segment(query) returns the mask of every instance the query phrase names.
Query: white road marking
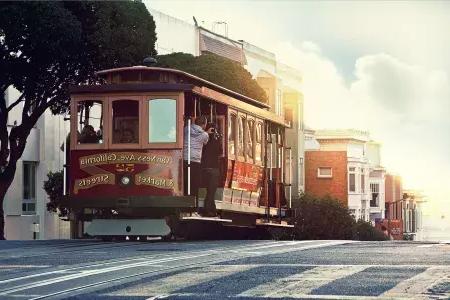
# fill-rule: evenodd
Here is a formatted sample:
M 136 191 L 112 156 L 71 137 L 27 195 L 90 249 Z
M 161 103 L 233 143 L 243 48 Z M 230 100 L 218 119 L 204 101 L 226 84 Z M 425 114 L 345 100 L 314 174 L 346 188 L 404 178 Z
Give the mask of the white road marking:
M 429 268 L 423 272 L 418 274 L 415 276 L 403 281 L 398 284 L 393 288 L 385 292 L 382 296 L 386 297 L 390 297 L 415 298 L 422 297 L 427 300 L 429 297 L 428 289 L 440 283 L 448 282 L 450 284 L 450 266 L 445 266 L 435 267 L 437 266 Z M 446 293 L 446 298 L 450 297 L 450 293 Z
M 317 266 L 310 270 L 287 277 L 278 279 L 272 282 L 258 286 L 239 294 L 239 296 L 258 297 L 273 297 L 277 298 L 288 297 L 302 297 L 308 294 L 313 290 L 330 282 L 348 276 L 366 269 L 366 266 Z
M 251 265 L 211 265 L 205 267 L 200 270 L 193 270 L 181 273 L 161 279 L 149 282 L 137 288 L 131 287 L 112 293 L 102 294 L 102 296 L 141 296 L 161 298 L 167 295 L 174 291 L 204 282 L 216 279 L 239 272 L 246 271 L 254 267 Z
M 268 255 L 272 254 L 290 252 L 342 244 L 349 243 L 353 241 L 298 241 L 260 243 L 250 246 L 232 247 L 228 247 L 221 249 L 214 249 L 199 251 L 194 255 L 185 256 L 174 258 L 164 258 L 148 262 L 148 257 L 140 257 L 130 260 L 146 260 L 144 261 L 131 264 L 114 266 L 105 268 L 95 269 L 86 269 L 93 266 L 82 266 L 65 270 L 55 270 L 46 274 L 52 274 L 63 273 L 68 270 L 82 269 L 74 274 L 65 275 L 49 279 L 45 279 L 38 281 L 21 285 L 6 289 L 0 292 L 0 296 L 6 295 L 30 289 L 37 287 L 46 286 L 70 280 L 111 272 L 120 271 L 131 268 L 159 265 L 160 263 L 218 255 L 214 262 L 225 261 L 231 259 L 224 256 L 233 252 L 231 251 L 238 251 L 239 255 L 235 258 L 242 258 L 252 256 Z M 68 290 L 58 292 L 53 294 L 61 294 L 70 292 L 74 290 L 78 290 L 93 286 L 111 282 L 118 279 L 112 279 L 79 287 L 75 287 Z M 4 283 L 13 281 L 22 280 L 26 278 L 39 277 L 46 273 L 42 274 L 36 274 L 0 281 L 0 283 Z M 248 255 L 244 251 L 262 249 L 268 248 L 282 248 L 277 250 L 270 250 L 266 252 L 259 252 L 255 255 Z M 302 244 L 309 244 L 314 243 L 313 245 L 309 245 L 302 247 L 295 247 Z M 99 263 L 98 265 L 102 266 L 108 263 Z M 133 277 L 134 275 L 125 277 Z

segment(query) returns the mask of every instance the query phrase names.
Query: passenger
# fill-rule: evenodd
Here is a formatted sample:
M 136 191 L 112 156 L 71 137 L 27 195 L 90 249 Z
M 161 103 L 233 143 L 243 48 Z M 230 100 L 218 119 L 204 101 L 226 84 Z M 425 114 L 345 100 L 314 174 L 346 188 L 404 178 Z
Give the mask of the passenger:
M 215 203 L 215 194 L 218 186 L 219 180 L 219 158 L 222 152 L 221 142 L 220 137 L 220 133 L 216 129 L 214 123 L 209 123 L 206 127 L 207 132 L 209 132 L 209 140 L 207 144 L 203 147 L 202 164 L 202 177 L 206 183 L 207 191 L 204 204 L 204 217 L 216 217 L 217 215 Z
M 84 144 L 88 143 L 89 144 L 95 144 L 99 142 L 99 140 L 95 131 L 92 125 L 85 125 L 81 132 L 80 137 L 79 139 L 80 143 Z
M 194 124 L 191 124 L 190 133 L 190 187 L 190 195 L 197 196 L 200 182 L 201 171 L 201 167 L 202 151 L 204 145 L 208 142 L 209 136 L 205 130 L 207 123 L 207 119 L 205 116 L 201 116 L 196 118 Z M 184 160 L 184 184 L 185 194 L 187 194 L 188 180 L 187 176 L 188 172 L 188 143 L 189 129 L 187 125 L 184 129 L 184 154 L 183 152 Z M 209 130 L 212 132 L 212 129 Z
M 137 143 L 136 139 L 135 138 L 132 130 L 128 129 L 123 129 L 121 133 L 120 142 L 121 143 Z

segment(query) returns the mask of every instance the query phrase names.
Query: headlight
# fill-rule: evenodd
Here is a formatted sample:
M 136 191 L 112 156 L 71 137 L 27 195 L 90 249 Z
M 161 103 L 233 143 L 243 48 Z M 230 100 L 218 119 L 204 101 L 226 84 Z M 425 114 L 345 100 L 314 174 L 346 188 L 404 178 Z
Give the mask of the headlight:
M 128 185 L 130 182 L 131 181 L 129 177 L 125 176 L 121 178 L 121 183 L 124 185 Z

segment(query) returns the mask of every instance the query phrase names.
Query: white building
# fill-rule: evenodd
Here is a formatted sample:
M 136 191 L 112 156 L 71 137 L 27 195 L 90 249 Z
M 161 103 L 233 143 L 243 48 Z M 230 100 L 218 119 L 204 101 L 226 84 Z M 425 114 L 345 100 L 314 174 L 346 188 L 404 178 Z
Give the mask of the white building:
M 381 161 L 381 157 L 380 152 L 381 144 L 373 141 L 370 141 L 366 143 L 367 155 L 369 161 L 370 167 L 369 183 L 370 187 L 370 219 L 373 223 L 377 219 L 385 219 L 385 179 L 386 171 L 384 167 L 382 167 Z
M 15 177 L 6 195 L 4 204 L 5 222 L 5 236 L 7 240 L 18 239 L 57 239 L 70 237 L 69 222 L 60 220 L 57 214 L 47 212 L 46 205 L 48 201 L 47 195 L 43 188 L 44 181 L 46 181 L 48 172 L 61 170 L 63 166 L 63 152 L 59 149 L 65 138 L 64 125 L 63 116 L 53 116 L 50 111 L 46 111 L 32 130 L 28 139 L 24 153 L 18 162 Z M 18 105 L 9 113 L 8 126 L 11 127 L 21 122 L 22 106 Z M 18 91 L 11 87 L 7 89 L 6 97 L 7 105 L 13 102 L 19 95 Z

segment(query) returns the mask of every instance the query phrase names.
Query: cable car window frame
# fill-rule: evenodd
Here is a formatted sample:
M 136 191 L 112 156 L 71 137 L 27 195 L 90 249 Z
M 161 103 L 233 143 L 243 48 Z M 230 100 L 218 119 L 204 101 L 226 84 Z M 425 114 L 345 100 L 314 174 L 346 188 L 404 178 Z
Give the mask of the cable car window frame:
M 111 126 L 110 126 L 108 131 L 109 141 L 108 145 L 110 149 L 141 149 L 143 144 L 143 137 L 142 139 L 144 114 L 142 102 L 143 102 L 143 96 L 125 95 L 120 95 L 122 96 L 117 95 L 117 96 L 108 97 L 109 106 L 107 118 L 108 122 Z M 113 127 L 112 121 L 113 123 L 113 102 L 122 100 L 126 100 L 137 101 L 139 106 L 138 107 L 138 113 L 139 111 L 138 118 L 139 118 L 138 123 L 138 128 L 139 132 L 138 137 L 138 143 L 113 143 Z
M 145 137 L 143 140 L 143 148 L 160 149 L 183 149 L 183 124 L 181 116 L 185 115 L 184 114 L 184 93 L 156 93 L 143 96 L 143 116 L 144 114 L 143 122 L 143 136 Z M 166 99 L 175 100 L 176 106 L 176 142 L 149 142 L 149 128 L 150 124 L 149 105 L 150 101 L 160 99 Z
M 98 96 L 94 95 L 85 95 L 81 96 L 72 96 L 70 108 L 71 112 L 70 129 L 70 150 L 82 150 L 103 149 L 107 149 L 109 141 L 109 137 L 107 131 L 109 127 L 108 116 L 108 104 L 107 97 Z M 77 109 L 78 107 L 78 103 L 85 101 L 98 101 L 102 103 L 103 125 L 102 131 L 103 139 L 103 143 L 88 143 L 78 144 L 78 113 Z

